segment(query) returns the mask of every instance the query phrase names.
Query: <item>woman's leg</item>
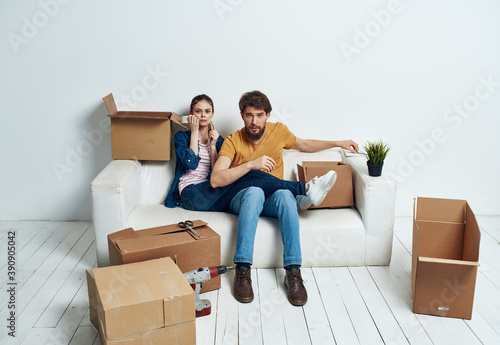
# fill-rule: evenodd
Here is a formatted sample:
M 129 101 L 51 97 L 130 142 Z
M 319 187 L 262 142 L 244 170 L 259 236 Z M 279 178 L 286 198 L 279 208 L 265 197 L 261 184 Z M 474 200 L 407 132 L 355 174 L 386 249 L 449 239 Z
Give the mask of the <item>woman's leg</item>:
M 210 181 L 206 181 L 185 187 L 181 194 L 181 201 L 185 209 L 201 211 L 228 211 L 233 197 L 240 191 L 249 187 L 258 187 L 262 189 L 266 198 L 278 190 L 284 189 L 290 191 L 294 196 L 306 194 L 305 186 L 306 182 L 301 181 L 297 182 L 282 180 L 260 170 L 252 170 L 228 186 L 215 188 L 211 187 Z
M 305 186 L 306 182 L 299 181 L 299 182 L 288 181 L 282 180 L 268 173 L 258 170 L 252 170 L 231 184 L 221 188 L 231 187 L 220 194 L 218 201 L 213 206 L 211 210 L 214 211 L 225 211 L 229 208 L 232 198 L 240 191 L 249 187 L 258 187 L 262 189 L 266 198 L 268 197 L 278 190 L 289 190 L 294 196 L 306 194 Z

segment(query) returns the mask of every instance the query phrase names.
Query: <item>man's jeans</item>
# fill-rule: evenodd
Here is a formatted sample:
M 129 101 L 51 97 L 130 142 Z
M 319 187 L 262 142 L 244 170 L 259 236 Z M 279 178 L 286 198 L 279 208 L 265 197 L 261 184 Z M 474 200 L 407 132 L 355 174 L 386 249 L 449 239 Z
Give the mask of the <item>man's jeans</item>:
M 300 182 L 285 181 L 259 170 L 252 170 L 228 186 L 215 188 L 211 187 L 210 182 L 206 181 L 185 187 L 181 194 L 181 201 L 184 208 L 189 210 L 204 211 L 229 211 L 231 202 L 237 193 L 251 186 L 259 187 L 263 190 L 265 197 L 268 197 L 278 190 L 285 189 L 290 191 L 294 196 L 306 194 L 305 188 L 306 182 Z
M 239 214 L 236 253 L 234 258 L 234 262 L 253 263 L 253 256 L 254 242 L 259 215 L 277 218 L 280 225 L 282 240 L 284 248 L 283 259 L 284 267 L 291 265 L 301 265 L 301 255 L 299 225 L 299 220 L 296 201 L 293 193 L 288 190 L 278 190 L 267 198 L 261 188 L 257 187 L 249 187 L 237 193 L 230 204 L 231 213 Z

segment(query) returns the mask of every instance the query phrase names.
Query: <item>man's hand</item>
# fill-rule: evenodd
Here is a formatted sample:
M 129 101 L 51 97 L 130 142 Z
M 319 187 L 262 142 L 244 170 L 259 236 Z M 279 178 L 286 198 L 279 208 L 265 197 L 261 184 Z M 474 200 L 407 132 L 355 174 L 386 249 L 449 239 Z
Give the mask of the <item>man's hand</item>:
M 251 170 L 258 170 L 263 169 L 268 172 L 274 170 L 276 166 L 276 163 L 271 157 L 264 155 L 260 157 L 259 158 L 252 161 L 248 162 L 248 165 Z
M 352 140 L 345 140 L 343 141 L 339 141 L 339 147 L 340 147 L 353 153 L 357 153 L 359 150 L 358 144 Z

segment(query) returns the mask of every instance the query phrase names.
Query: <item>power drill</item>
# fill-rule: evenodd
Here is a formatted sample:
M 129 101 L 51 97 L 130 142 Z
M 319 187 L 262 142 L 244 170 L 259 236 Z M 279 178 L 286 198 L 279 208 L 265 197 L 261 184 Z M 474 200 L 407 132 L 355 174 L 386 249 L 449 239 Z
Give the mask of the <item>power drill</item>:
M 204 267 L 189 272 L 183 273 L 188 282 L 195 291 L 195 301 L 196 317 L 210 315 L 211 311 L 211 302 L 206 299 L 200 299 L 199 295 L 203 283 L 211 279 L 223 274 L 227 272 L 227 270 L 233 268 L 223 265 L 219 266 Z

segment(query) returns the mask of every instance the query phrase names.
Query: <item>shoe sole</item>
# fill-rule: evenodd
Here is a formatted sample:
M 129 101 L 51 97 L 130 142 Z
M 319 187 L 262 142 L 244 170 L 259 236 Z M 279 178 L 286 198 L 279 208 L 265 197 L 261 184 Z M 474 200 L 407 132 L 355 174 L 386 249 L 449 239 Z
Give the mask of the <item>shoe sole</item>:
M 245 298 L 239 298 L 235 297 L 236 300 L 241 303 L 249 303 L 253 301 L 254 300 L 253 296 L 252 298 L 248 298 L 244 299 Z
M 309 201 L 306 203 L 302 205 L 299 202 L 299 208 L 303 211 L 307 210 L 308 209 L 312 206 L 312 202 L 309 198 Z
M 337 173 L 335 172 L 332 176 L 328 182 L 325 190 L 317 203 L 318 204 L 313 204 L 316 206 L 320 205 L 324 200 L 326 196 L 329 192 L 336 182 L 337 177 Z M 312 201 L 312 198 L 311 199 Z M 312 202 L 311 203 L 312 205 Z

